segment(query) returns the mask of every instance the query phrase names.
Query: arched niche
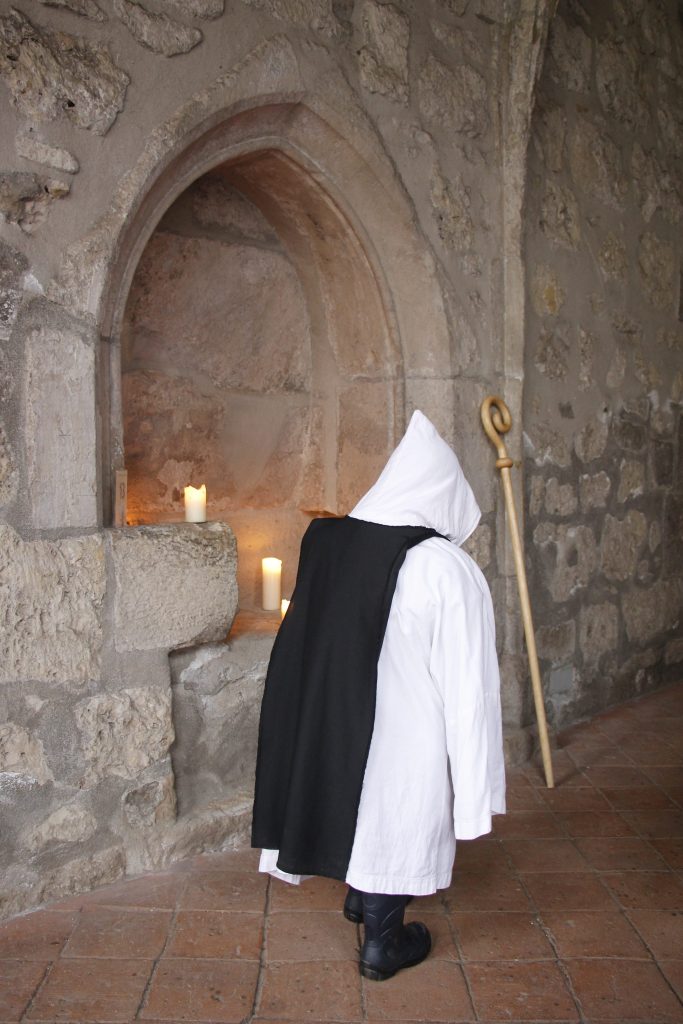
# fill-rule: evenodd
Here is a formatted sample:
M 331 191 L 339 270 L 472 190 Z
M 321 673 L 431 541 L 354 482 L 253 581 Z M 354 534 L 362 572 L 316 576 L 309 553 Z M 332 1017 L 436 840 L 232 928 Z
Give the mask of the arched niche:
M 109 342 L 102 378 L 108 382 L 109 416 L 103 427 L 104 471 L 129 464 L 132 519 L 144 522 L 182 518 L 181 482 L 208 482 L 210 518 L 227 519 L 238 536 L 242 607 L 257 606 L 260 556 L 275 553 L 284 559 L 284 592 L 292 588 L 299 541 L 310 515 L 322 510 L 344 514 L 375 477 L 403 428 L 404 359 L 392 292 L 373 242 L 349 197 L 337 187 L 349 174 L 353 190 L 364 175 L 366 203 L 383 190 L 355 151 L 303 103 L 264 104 L 235 114 L 198 135 L 164 168 L 142 199 L 122 238 L 105 312 Z M 219 237 L 221 195 L 226 205 L 239 200 L 269 227 L 261 239 L 242 239 L 243 264 L 226 234 Z M 192 229 L 182 223 L 187 196 L 204 188 L 212 190 L 207 229 L 192 245 Z M 272 289 L 283 288 L 283 308 L 299 307 L 290 325 L 301 337 L 286 337 L 287 316 L 277 324 L 277 298 L 269 289 L 267 251 L 282 273 L 273 274 Z M 242 305 L 252 307 L 253 333 L 240 310 L 240 285 L 227 278 L 232 273 L 262 275 Z M 315 150 L 325 149 L 336 170 L 333 179 L 322 168 Z M 210 322 L 216 336 L 204 345 L 196 337 Z M 259 290 L 270 311 L 266 317 L 258 307 Z M 221 259 L 228 302 L 221 293 Z M 260 245 L 262 259 L 249 259 Z M 220 337 L 224 313 L 225 346 Z

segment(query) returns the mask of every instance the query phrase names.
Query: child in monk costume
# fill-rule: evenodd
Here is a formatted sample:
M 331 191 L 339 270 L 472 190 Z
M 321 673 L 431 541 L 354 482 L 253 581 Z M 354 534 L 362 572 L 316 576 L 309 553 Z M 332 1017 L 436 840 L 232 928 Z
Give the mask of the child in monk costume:
M 472 839 L 490 831 L 492 814 L 506 812 L 499 681 L 492 603 L 488 586 L 476 563 L 460 547 L 479 523 L 480 511 L 455 454 L 424 415 L 415 411 L 407 431 L 377 481 L 347 517 L 313 519 L 303 539 L 295 589 L 271 655 L 261 711 L 252 840 L 262 851 L 260 869 L 293 884 L 315 874 L 342 880 L 349 885 L 344 911 L 348 919 L 365 923 L 359 966 L 363 976 L 380 981 L 425 959 L 432 945 L 427 927 L 402 921 L 407 900 L 450 886 L 457 839 Z

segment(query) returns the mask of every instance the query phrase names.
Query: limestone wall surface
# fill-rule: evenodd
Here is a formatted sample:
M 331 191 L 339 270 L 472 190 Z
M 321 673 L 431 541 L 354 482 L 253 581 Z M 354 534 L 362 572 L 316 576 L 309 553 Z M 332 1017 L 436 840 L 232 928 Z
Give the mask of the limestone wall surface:
M 538 641 L 547 681 L 549 709 L 556 725 L 583 717 L 608 704 L 634 696 L 680 674 L 683 529 L 683 321 L 681 288 L 683 167 L 683 31 L 676 5 L 625 1 L 583 7 L 561 1 L 553 21 L 534 114 L 525 224 L 528 311 L 524 407 L 528 552 L 537 607 Z
M 211 813 L 177 822 L 175 784 L 169 751 L 175 735 L 168 654 L 171 650 L 225 638 L 237 606 L 235 538 L 227 524 L 182 524 L 83 533 L 74 531 L 56 539 L 23 539 L 9 524 L 0 525 L 0 619 L 2 623 L 0 713 L 0 916 L 13 913 L 50 898 L 104 883 L 123 873 L 159 865 L 177 846 L 200 848 L 209 830 L 213 844 L 235 829 L 234 807 L 225 813 L 221 836 Z
M 478 423 L 485 394 L 502 393 L 514 415 L 508 448 L 520 469 L 525 430 L 529 561 L 551 690 L 549 706 L 559 722 L 657 682 L 682 654 L 678 628 L 681 459 L 679 392 L 680 229 L 671 218 L 681 199 L 674 158 L 680 138 L 681 34 L 673 3 L 618 0 L 591 17 L 574 1 L 555 14 L 553 0 L 145 0 L 17 0 L 0 15 L 0 333 L 0 713 L 1 901 L 4 914 L 243 836 L 248 817 L 255 717 L 269 639 L 246 636 L 224 643 L 237 606 L 234 534 L 238 537 L 243 606 L 255 605 L 259 555 L 294 550 L 312 512 L 346 512 L 383 464 L 414 408 L 422 408 L 458 452 L 484 513 L 470 547 L 491 582 L 496 609 L 509 757 L 528 753 L 528 678 L 494 454 Z M 199 468 L 212 474 L 218 524 L 194 528 L 177 525 L 180 485 Z M 112 472 L 126 464 L 131 470 L 134 517 L 151 525 L 112 530 Z M 257 448 L 230 457 L 246 430 Z M 273 416 L 255 416 L 258 401 L 273 403 Z M 609 29 L 619 21 L 627 46 Z M 526 159 L 534 109 L 534 146 Z

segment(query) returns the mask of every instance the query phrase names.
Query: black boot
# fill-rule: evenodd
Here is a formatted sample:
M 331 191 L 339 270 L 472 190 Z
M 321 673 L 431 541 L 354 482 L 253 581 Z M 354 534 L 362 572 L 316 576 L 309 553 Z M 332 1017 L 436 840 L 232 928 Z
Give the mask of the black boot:
M 369 979 L 381 981 L 392 977 L 401 969 L 418 964 L 426 958 L 431 948 L 431 936 L 426 926 L 420 922 L 402 923 L 407 900 L 407 896 L 362 893 L 363 918 L 365 927 L 365 939 L 360 952 L 360 974 Z
M 346 919 L 354 923 L 359 924 L 363 922 L 363 912 L 362 893 L 349 885 L 344 905 L 343 912 Z M 412 901 L 414 897 L 411 895 L 406 898 L 406 905 Z
M 343 912 L 346 919 L 356 924 L 363 922 L 363 914 L 362 893 L 353 887 L 349 886 L 346 898 L 344 904 Z

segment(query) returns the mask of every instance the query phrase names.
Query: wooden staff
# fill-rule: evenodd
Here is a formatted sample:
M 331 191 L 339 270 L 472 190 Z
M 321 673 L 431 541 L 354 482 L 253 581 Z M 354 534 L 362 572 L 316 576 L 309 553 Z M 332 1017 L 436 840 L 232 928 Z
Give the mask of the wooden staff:
M 511 414 L 504 400 L 496 396 L 490 396 L 484 399 L 481 408 L 481 417 L 484 429 L 497 451 L 496 468 L 500 469 L 503 484 L 517 577 L 532 684 L 534 701 L 546 783 L 548 788 L 555 788 L 543 696 L 524 561 L 518 526 L 510 472 L 513 462 L 509 457 L 501 435 L 509 431 L 512 424 Z

